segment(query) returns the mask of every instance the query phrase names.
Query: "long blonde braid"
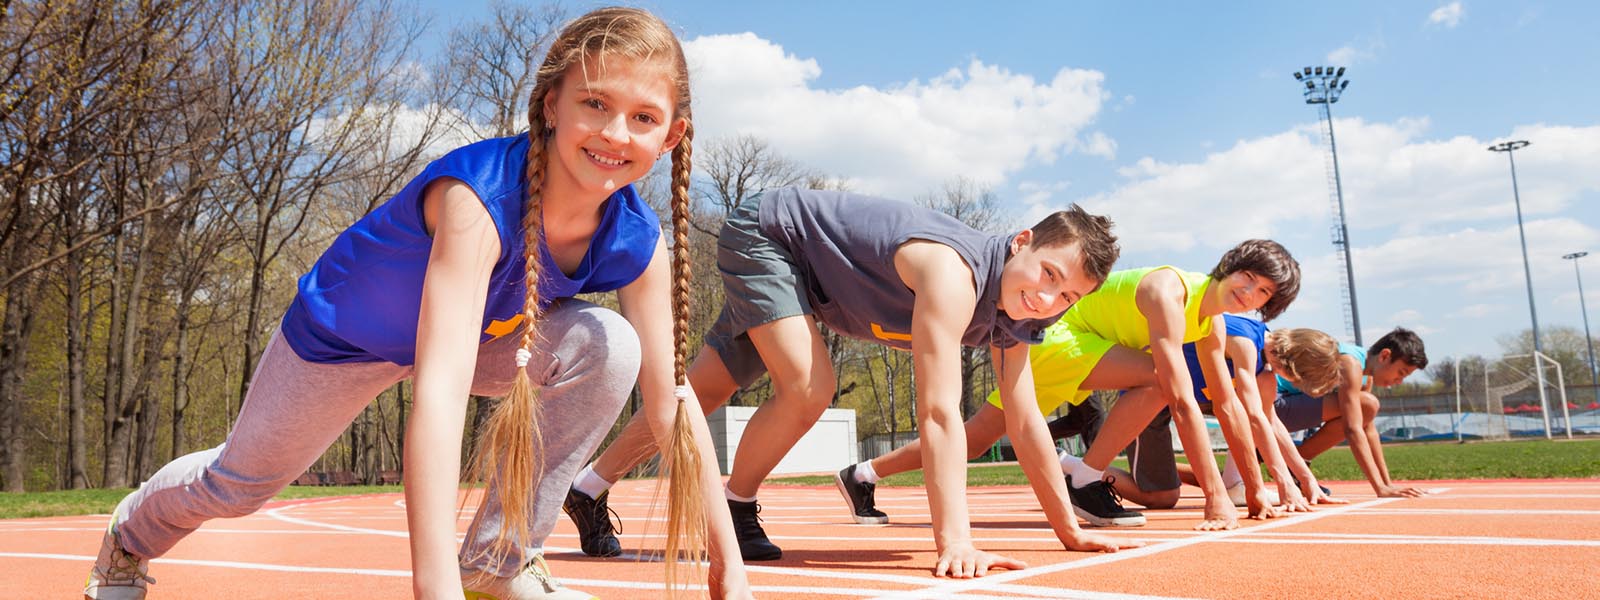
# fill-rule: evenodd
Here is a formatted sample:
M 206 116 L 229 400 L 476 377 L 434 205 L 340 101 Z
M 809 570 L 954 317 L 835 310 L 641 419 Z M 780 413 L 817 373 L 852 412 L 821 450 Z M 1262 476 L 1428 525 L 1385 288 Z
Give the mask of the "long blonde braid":
M 678 387 L 677 404 L 670 437 L 663 453 L 664 478 L 670 487 L 665 553 L 667 587 L 675 592 L 678 586 L 677 559 L 683 558 L 698 566 L 707 556 L 707 523 L 703 500 L 704 491 L 701 479 L 702 461 L 696 442 L 687 406 L 688 329 L 691 270 L 688 246 L 690 205 L 688 188 L 691 168 L 693 125 L 686 121 L 685 133 L 672 154 L 671 200 L 674 242 L 672 252 L 672 302 L 674 342 L 674 381 Z

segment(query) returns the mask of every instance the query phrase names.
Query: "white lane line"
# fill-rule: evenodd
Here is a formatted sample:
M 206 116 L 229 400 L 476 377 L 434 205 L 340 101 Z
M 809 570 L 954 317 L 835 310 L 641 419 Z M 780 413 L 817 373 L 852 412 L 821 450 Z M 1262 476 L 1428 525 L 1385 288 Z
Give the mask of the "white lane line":
M 284 565 L 246 562 L 163 558 L 150 561 L 154 565 L 177 565 L 310 574 L 334 574 L 409 578 L 413 574 L 407 570 L 343 568 Z M 860 588 L 833 588 L 810 586 L 753 586 L 753 591 L 761 593 L 797 593 L 859 597 L 865 592 Z M 665 590 L 665 585 L 655 583 L 565 578 L 561 578 L 562 583 L 577 588 L 608 588 L 654 590 Z M 94 556 L 35 553 L 20 553 L 0 552 L 0 558 L 63 560 L 92 563 L 96 560 Z M 1018 600 L 1014 597 L 1001 597 L 966 594 L 954 597 L 989 600 Z M 706 586 L 688 586 L 689 590 L 704 591 Z
M 863 574 L 845 571 L 832 571 L 816 569 L 795 569 L 746 565 L 749 571 L 815 578 L 839 579 L 853 581 L 894 581 L 911 585 L 927 585 L 929 578 L 880 574 Z M 1021 585 L 985 586 L 986 591 L 1009 593 L 1050 598 L 1102 598 L 1106 600 L 1157 600 L 1161 597 L 1148 597 L 1123 595 L 1105 596 L 1084 595 L 1100 593 Z M 407 533 L 348 526 L 302 519 L 282 514 L 281 509 L 273 509 L 263 513 L 272 518 L 311 527 L 321 527 L 348 533 L 364 533 L 396 537 L 407 537 Z M 547 554 L 562 553 L 580 554 L 580 549 L 554 546 L 547 544 L 543 547 Z M 655 562 L 658 558 L 632 553 L 624 553 L 621 557 Z M 851 594 L 862 595 L 861 589 L 855 589 Z M 840 541 L 860 541 L 855 538 L 844 538 Z M 577 538 L 569 534 L 560 537 Z M 920 537 L 915 541 L 926 541 Z
M 1227 544 L 1265 544 L 1298 545 L 1401 545 L 1502 546 L 1545 547 L 1593 547 L 1600 548 L 1600 541 L 1582 540 L 1563 540 L 1520 538 L 1487 539 L 1483 540 L 1438 538 L 1388 539 L 1284 539 L 1258 538 L 1229 538 L 1217 542 Z
M 1451 516 L 1474 515 L 1494 515 L 1513 516 L 1546 515 L 1589 516 L 1600 515 L 1600 510 L 1558 509 L 1462 509 L 1440 508 L 1386 508 L 1378 509 L 1360 510 L 1358 514 L 1369 515 L 1446 515 Z
M 1454 494 L 1443 497 L 1424 496 L 1423 499 L 1443 499 L 1448 500 L 1468 498 L 1489 499 L 1600 499 L 1600 494 L 1549 494 L 1545 493 L 1533 494 L 1502 494 L 1480 493 L 1468 493 L 1464 494 Z
M 1021 579 L 1069 570 L 1112 563 L 1156 554 L 1197 544 L 1243 535 L 1253 531 L 1274 529 L 1296 525 L 1360 509 L 1395 502 L 1403 498 L 1387 498 L 1321 510 L 1317 512 L 1275 520 L 1269 523 L 1170 542 L 1162 543 L 1073 561 L 1003 573 L 974 580 L 966 580 L 925 588 L 909 594 L 892 594 L 878 597 L 882 599 L 916 598 L 960 592 L 993 583 L 1005 583 Z

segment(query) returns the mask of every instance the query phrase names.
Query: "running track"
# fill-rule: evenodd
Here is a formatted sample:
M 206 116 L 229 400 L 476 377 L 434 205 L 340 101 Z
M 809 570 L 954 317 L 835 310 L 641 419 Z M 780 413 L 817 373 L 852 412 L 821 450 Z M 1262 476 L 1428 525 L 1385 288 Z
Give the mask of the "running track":
M 851 525 L 835 489 L 769 486 L 763 490 L 764 526 L 786 553 L 782 561 L 751 564 L 752 579 L 760 598 L 1077 598 L 1103 600 L 1197 598 L 1600 598 L 1600 480 L 1426 481 L 1433 494 L 1418 499 L 1376 499 L 1364 483 L 1335 483 L 1335 493 L 1353 503 L 1270 521 L 1249 521 L 1236 531 L 1198 534 L 1199 498 L 1187 496 L 1176 510 L 1148 512 L 1148 526 L 1114 531 L 1150 545 L 1110 555 L 1062 552 L 1027 487 L 972 488 L 969 493 L 978 546 L 1027 561 L 1031 568 L 972 580 L 937 579 L 928 575 L 934 557 L 926 499 L 921 489 L 879 489 L 880 505 L 895 522 L 885 526 Z M 153 598 L 316 598 L 320 600 L 409 597 L 410 590 L 403 501 L 398 494 L 275 503 L 254 516 L 212 522 L 152 564 Z M 106 518 L 101 516 L 0 521 L 0 598 L 75 598 L 92 561 Z M 579 554 L 574 527 L 563 518 L 547 550 L 552 569 L 568 585 L 607 598 L 660 597 L 659 564 L 641 563 L 635 553 L 614 559 L 592 559 Z M 611 504 L 623 517 L 625 549 L 659 548 L 661 539 L 645 527 L 654 491 L 652 482 L 627 482 L 613 490 Z

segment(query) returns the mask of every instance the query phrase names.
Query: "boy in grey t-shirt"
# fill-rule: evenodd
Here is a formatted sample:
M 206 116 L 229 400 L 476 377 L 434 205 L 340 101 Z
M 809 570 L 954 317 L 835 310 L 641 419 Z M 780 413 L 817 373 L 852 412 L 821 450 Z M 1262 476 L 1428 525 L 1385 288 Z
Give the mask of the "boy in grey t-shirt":
M 926 451 L 928 490 L 938 557 L 933 574 L 960 577 L 982 576 L 990 567 L 1022 568 L 1022 562 L 977 550 L 972 542 L 965 496 L 965 444 L 959 407 L 959 347 L 990 347 L 1000 392 L 1010 402 L 1034 402 L 1027 347 L 1077 299 L 1097 288 L 1119 253 L 1109 221 L 1076 207 L 1050 215 L 1033 228 L 1008 236 L 982 233 L 930 208 L 853 194 L 788 188 L 769 191 L 737 208 L 724 225 L 718 241 L 718 263 L 726 290 L 725 304 L 690 372 L 690 381 L 707 413 L 765 372 L 771 375 L 774 397 L 758 409 L 745 429 L 726 490 L 742 555 L 747 560 L 774 560 L 782 556 L 758 524 L 755 496 L 761 482 L 831 403 L 836 375 L 815 323 L 822 322 L 838 333 L 912 352 L 916 378 L 919 426 Z M 604 506 L 605 489 L 655 449 L 637 413 L 625 432 L 575 481 L 567 512 L 577 522 L 586 554 L 607 555 L 619 552 Z M 1007 426 L 1029 479 L 1066 497 L 1043 416 L 1033 411 L 1016 411 Z M 1069 510 L 1046 515 L 1062 543 L 1073 550 L 1114 550 L 1135 544 L 1081 531 Z

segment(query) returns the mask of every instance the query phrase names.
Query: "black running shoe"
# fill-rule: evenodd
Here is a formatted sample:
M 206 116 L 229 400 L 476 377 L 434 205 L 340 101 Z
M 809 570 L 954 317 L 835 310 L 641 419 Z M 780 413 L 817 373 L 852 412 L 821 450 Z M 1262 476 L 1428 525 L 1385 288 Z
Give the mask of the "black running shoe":
M 859 524 L 888 524 L 888 516 L 875 508 L 875 484 L 855 480 L 856 465 L 852 465 L 842 470 L 835 475 L 836 486 L 845 499 L 855 522 Z
M 591 498 L 582 492 L 570 488 L 562 509 L 576 525 L 579 532 L 581 550 L 588 556 L 603 557 L 613 557 L 621 554 L 621 545 L 615 534 L 622 532 L 619 526 L 611 519 L 617 515 L 607 505 L 608 491 L 601 493 L 598 498 Z
M 1125 509 L 1120 503 L 1113 487 L 1104 480 L 1093 482 L 1081 488 L 1074 488 L 1069 474 L 1067 478 L 1069 494 L 1075 513 L 1093 526 L 1102 527 L 1132 527 L 1145 525 L 1146 519 L 1141 513 Z
M 768 561 L 777 560 L 782 557 L 782 550 L 770 541 L 760 524 L 760 505 L 756 502 L 743 502 L 727 500 L 743 560 L 748 561 Z

